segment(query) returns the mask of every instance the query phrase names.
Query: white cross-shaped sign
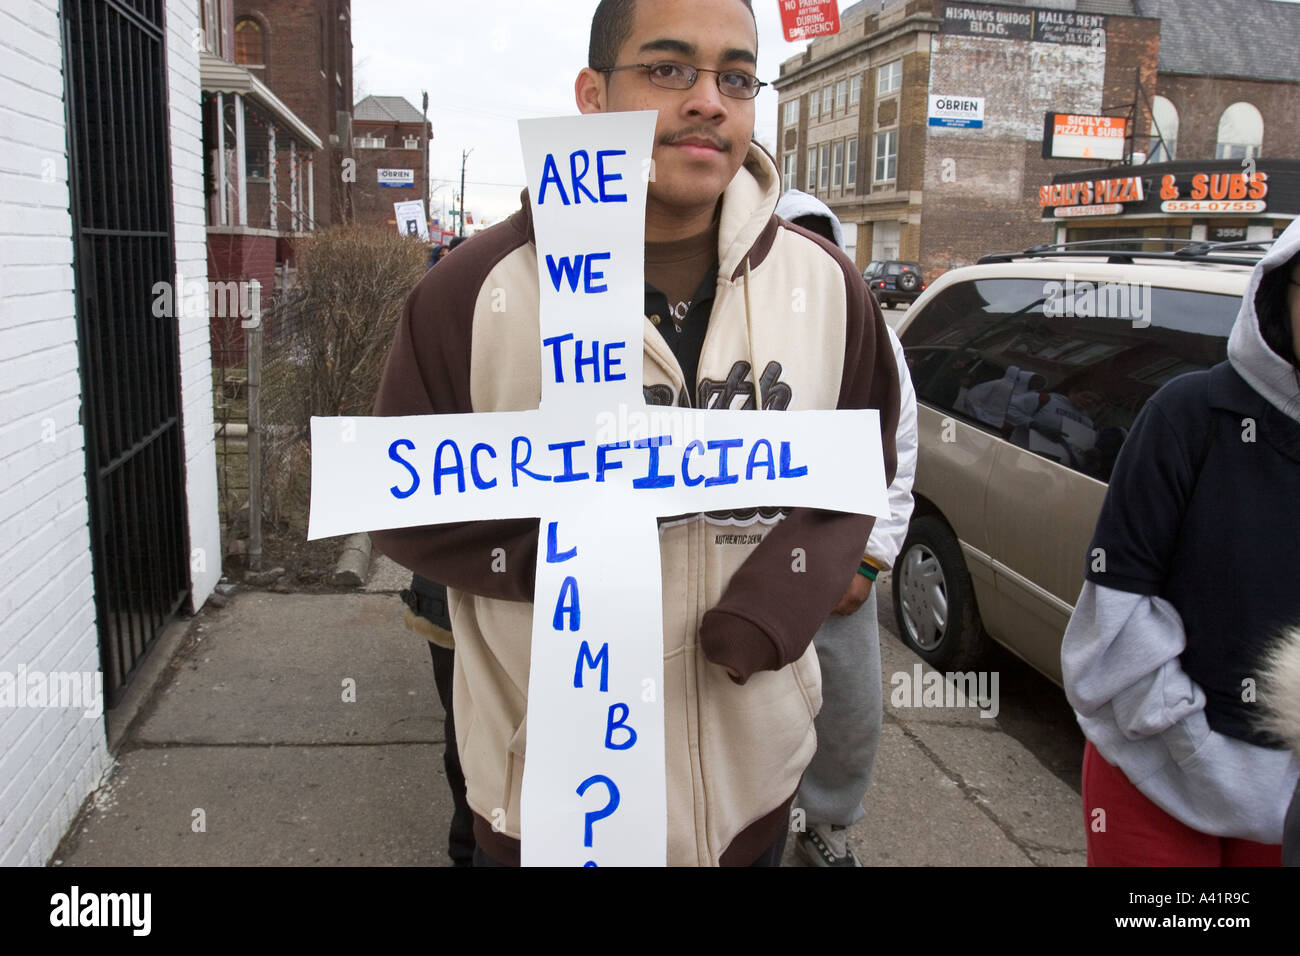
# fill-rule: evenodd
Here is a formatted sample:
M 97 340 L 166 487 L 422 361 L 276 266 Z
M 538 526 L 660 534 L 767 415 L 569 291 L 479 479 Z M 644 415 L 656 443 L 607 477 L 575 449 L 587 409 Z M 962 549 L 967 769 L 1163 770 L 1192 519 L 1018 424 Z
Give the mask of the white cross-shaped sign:
M 542 395 L 538 410 L 411 417 L 312 420 L 312 496 L 309 538 L 459 521 L 540 517 L 521 818 L 523 865 L 664 865 L 667 845 L 661 583 L 657 517 L 777 504 L 865 514 L 888 513 L 877 411 L 710 411 L 645 405 L 642 390 L 645 207 L 655 113 L 605 114 L 520 122 L 536 241 L 540 292 Z

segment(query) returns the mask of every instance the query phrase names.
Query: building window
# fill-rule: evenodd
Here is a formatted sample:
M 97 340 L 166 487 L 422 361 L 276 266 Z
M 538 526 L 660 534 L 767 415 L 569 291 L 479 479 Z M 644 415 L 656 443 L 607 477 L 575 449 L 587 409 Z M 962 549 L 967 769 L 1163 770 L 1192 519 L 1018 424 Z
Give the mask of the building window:
M 264 37 L 261 25 L 254 19 L 245 17 L 235 23 L 235 62 L 252 70 L 265 70 Z
M 820 90 L 813 90 L 810 95 L 809 104 L 809 119 L 815 119 L 819 118 Z
M 830 144 L 823 144 L 820 148 L 819 154 L 820 162 L 820 170 L 819 189 L 823 191 L 828 190 L 830 185 Z
M 862 75 L 856 75 L 850 79 L 849 101 L 850 105 L 856 106 L 860 101 L 862 84 Z
M 888 182 L 896 179 L 897 161 L 897 130 L 878 133 L 875 139 L 875 167 L 874 182 Z
M 809 192 L 815 192 L 817 180 L 817 150 L 814 146 L 807 150 L 807 168 L 805 189 Z
M 847 102 L 848 84 L 848 80 L 840 80 L 836 86 L 836 107 L 841 113 L 845 110 Z
M 843 182 L 844 143 L 838 140 L 834 145 L 833 160 L 832 187 L 836 189 L 842 188 Z
M 829 84 L 823 89 L 822 98 L 822 106 L 824 118 L 831 118 L 833 110 L 833 86 Z
M 1176 142 L 1178 137 L 1179 115 L 1171 101 L 1164 97 L 1158 95 L 1153 98 L 1153 117 L 1148 156 L 1148 162 L 1166 162 L 1174 160 L 1176 156 Z
M 1237 102 L 1228 107 L 1222 114 L 1219 122 L 1216 151 L 1216 159 L 1243 159 L 1258 156 L 1262 145 L 1263 131 L 1263 119 L 1257 108 L 1248 102 Z
M 787 101 L 784 105 L 784 126 L 791 127 L 797 125 L 799 117 L 799 100 L 797 97 Z
M 353 138 L 353 147 L 356 149 L 386 149 L 386 136 L 374 136 L 361 136 Z
M 845 187 L 852 190 L 856 185 L 857 166 L 858 152 L 858 141 L 856 137 L 849 138 L 846 145 L 847 159 L 845 178 Z
M 901 60 L 897 60 L 878 68 L 877 85 L 877 95 L 880 96 L 894 92 L 901 88 L 902 68 Z
M 793 188 L 797 180 L 797 153 L 791 152 L 785 155 L 783 161 L 783 180 L 782 185 L 784 189 Z
M 222 7 L 219 0 L 200 0 L 202 6 L 203 40 L 204 50 L 217 56 L 224 56 L 222 41 Z

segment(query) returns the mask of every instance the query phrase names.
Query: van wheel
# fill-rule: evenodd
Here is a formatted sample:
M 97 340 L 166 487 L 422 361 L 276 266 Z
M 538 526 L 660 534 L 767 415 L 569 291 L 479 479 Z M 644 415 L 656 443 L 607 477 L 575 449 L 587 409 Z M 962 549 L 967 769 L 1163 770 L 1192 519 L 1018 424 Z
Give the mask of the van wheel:
M 926 515 L 912 521 L 892 576 L 892 591 L 899 636 L 904 643 L 931 666 L 941 670 L 967 670 L 979 660 L 987 646 L 975 601 L 972 583 L 958 542 L 946 525 L 936 517 Z

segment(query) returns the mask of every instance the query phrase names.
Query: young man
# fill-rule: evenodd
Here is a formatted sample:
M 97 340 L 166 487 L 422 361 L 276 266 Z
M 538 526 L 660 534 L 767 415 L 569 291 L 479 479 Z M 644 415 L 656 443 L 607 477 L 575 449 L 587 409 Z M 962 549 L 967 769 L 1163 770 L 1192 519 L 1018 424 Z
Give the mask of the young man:
M 643 374 L 647 402 L 716 408 L 879 408 L 887 476 L 893 478 L 899 380 L 882 319 L 855 266 L 831 245 L 780 222 L 772 215 L 781 187 L 773 160 L 752 143 L 757 43 L 754 19 L 746 0 L 602 0 L 593 21 L 589 64 L 574 86 L 580 112 L 659 110 L 646 219 L 646 315 Z M 860 516 L 778 507 L 737 513 L 680 516 L 661 521 L 669 864 L 773 865 L 781 859 L 791 802 L 815 745 L 813 718 L 820 704 L 820 682 L 811 637 L 849 586 L 874 519 Z M 375 532 L 375 546 L 414 571 L 448 585 L 456 641 L 455 720 L 478 844 L 476 864 L 517 864 L 538 521 L 518 520 Z M 538 275 L 528 202 L 517 215 L 469 241 L 456 253 L 457 269 L 432 269 L 411 293 L 376 401 L 376 415 L 405 415 L 537 408 L 540 398 Z

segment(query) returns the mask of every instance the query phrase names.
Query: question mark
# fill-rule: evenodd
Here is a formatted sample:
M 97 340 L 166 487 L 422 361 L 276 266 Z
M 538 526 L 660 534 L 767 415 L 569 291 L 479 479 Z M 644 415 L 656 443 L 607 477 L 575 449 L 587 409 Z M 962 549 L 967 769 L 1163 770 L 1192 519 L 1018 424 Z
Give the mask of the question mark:
M 577 789 L 577 793 L 581 798 L 592 785 L 597 783 L 605 785 L 610 795 L 609 801 L 604 808 L 587 812 L 585 816 L 585 825 L 584 846 L 592 848 L 594 839 L 593 830 L 594 823 L 608 817 L 614 813 L 620 802 L 619 790 L 612 780 L 606 776 L 597 774 L 590 777 L 583 781 Z

